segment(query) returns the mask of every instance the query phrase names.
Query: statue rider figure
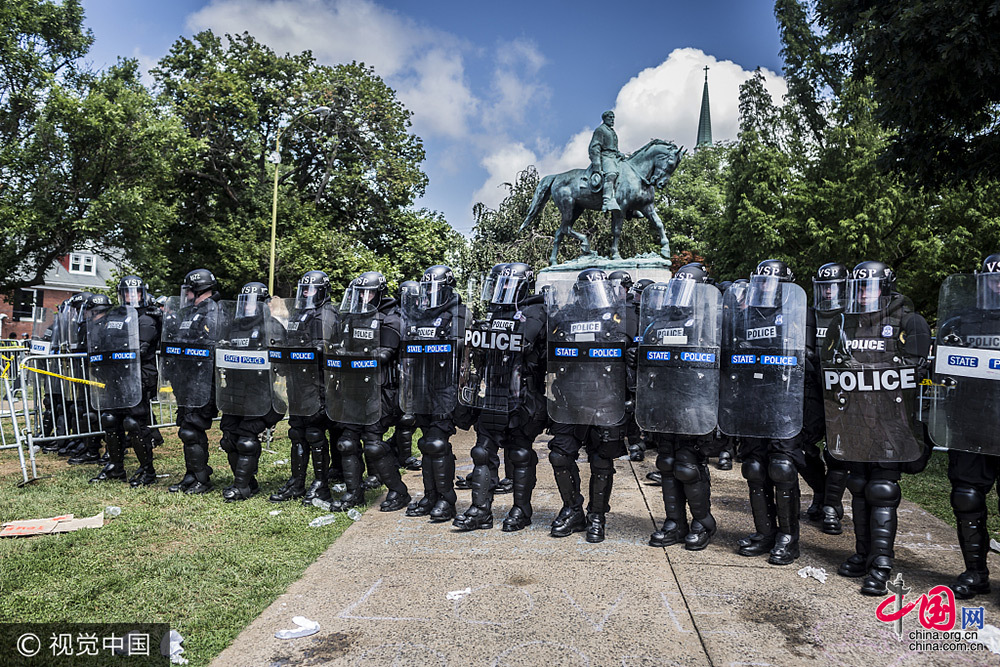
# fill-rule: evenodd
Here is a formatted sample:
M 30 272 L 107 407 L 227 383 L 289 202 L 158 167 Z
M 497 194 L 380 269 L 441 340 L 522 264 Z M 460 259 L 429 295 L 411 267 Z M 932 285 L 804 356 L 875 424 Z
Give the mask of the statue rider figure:
M 603 211 L 611 211 L 620 210 L 615 194 L 615 186 L 619 172 L 619 161 L 623 158 L 618 149 L 618 137 L 613 128 L 615 120 L 615 113 L 609 110 L 602 114 L 602 124 L 595 129 L 588 150 L 591 163 L 591 186 L 595 191 L 599 182 L 593 175 L 602 175 L 603 189 Z

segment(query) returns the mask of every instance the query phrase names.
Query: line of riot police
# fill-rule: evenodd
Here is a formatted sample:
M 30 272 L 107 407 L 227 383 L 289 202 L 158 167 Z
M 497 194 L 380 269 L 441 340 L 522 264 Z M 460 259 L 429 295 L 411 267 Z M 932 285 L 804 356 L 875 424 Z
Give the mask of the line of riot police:
M 503 450 L 514 498 L 502 529 L 513 533 L 531 524 L 538 458 L 532 443 L 547 428 L 549 457 L 562 506 L 549 531 L 554 538 L 584 532 L 591 543 L 604 540 L 618 456 L 641 459 L 646 445 L 655 446 L 666 520 L 650 537 L 651 546 L 704 550 L 718 529 L 711 511 L 710 455 L 729 465 L 734 447 L 746 480 L 754 530 L 738 542 L 738 553 L 786 566 L 799 557 L 800 474 L 814 491 L 807 515 L 831 534 L 842 533 L 844 488 L 851 490 L 857 551 L 837 571 L 863 580 L 862 593 L 882 595 L 893 564 L 900 475 L 923 470 L 933 442 L 949 448 L 955 512 L 967 568 L 954 588 L 959 597 L 988 591 L 984 495 L 997 480 L 998 428 L 970 428 L 985 413 L 995 423 L 1000 333 L 1000 256 L 990 256 L 976 276 L 952 276 L 942 288 L 937 376 L 931 380 L 931 335 L 927 323 L 895 288 L 895 273 L 882 262 L 823 265 L 815 275 L 813 307 L 783 261 L 761 261 L 751 277 L 719 289 L 700 264 L 686 265 L 664 284 L 589 269 L 534 293 L 534 271 L 524 263 L 497 264 L 483 284 L 484 317 L 475 320 L 457 292 L 451 268 L 434 265 L 393 299 L 380 272 L 367 272 L 350 282 L 339 307 L 333 306 L 327 274 L 311 270 L 301 278 L 294 299 L 272 299 L 261 283 L 248 283 L 234 302 L 221 301 L 212 273 L 201 268 L 187 275 L 179 298 L 170 299 L 160 315 L 137 276 L 121 280 L 118 307 L 102 304 L 85 317 L 91 376 L 105 387 L 93 390 L 107 435 L 109 461 L 95 480 L 124 479 L 123 450 L 128 441 L 140 462 L 133 485 L 154 483 L 148 401 L 156 389 L 153 353 L 160 348 L 163 378 L 177 399 L 179 436 L 184 444 L 186 476 L 169 490 L 201 494 L 211 489 L 207 430 L 221 409 L 223 439 L 235 481 L 222 493 L 228 502 L 255 495 L 261 432 L 289 414 L 291 477 L 269 500 L 318 500 L 341 512 L 363 502 L 365 466 L 389 490 L 380 508 L 472 530 L 493 527 L 493 496 L 501 487 L 499 450 Z M 459 510 L 451 438 L 458 428 L 475 428 L 470 506 Z M 422 468 L 423 495 L 415 502 L 400 475 L 400 467 Z M 585 449 L 590 470 L 586 509 L 577 459 Z M 931 381 L 930 409 L 920 411 L 919 386 Z M 410 452 L 414 428 L 420 428 L 421 465 Z M 346 491 L 334 500 L 330 486 L 341 479 Z M 314 482 L 305 485 L 311 458 Z

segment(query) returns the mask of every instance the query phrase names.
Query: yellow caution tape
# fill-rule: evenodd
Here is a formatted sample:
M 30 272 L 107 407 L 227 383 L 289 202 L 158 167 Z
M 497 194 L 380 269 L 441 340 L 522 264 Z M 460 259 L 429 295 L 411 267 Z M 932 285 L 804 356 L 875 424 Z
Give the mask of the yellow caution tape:
M 22 369 L 37 373 L 42 374 L 77 383 L 95 386 L 100 388 L 104 388 L 106 387 L 105 383 L 70 377 L 47 371 L 40 369 L 22 365 Z

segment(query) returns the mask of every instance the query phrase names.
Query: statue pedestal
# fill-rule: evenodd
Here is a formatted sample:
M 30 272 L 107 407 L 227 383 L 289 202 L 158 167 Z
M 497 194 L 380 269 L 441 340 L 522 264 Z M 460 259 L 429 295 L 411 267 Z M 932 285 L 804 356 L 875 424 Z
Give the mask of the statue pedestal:
M 556 281 L 575 280 L 580 271 L 590 268 L 599 268 L 608 273 L 618 270 L 628 271 L 634 281 L 649 279 L 655 282 L 667 282 L 672 275 L 671 261 L 657 254 L 649 253 L 635 257 L 618 260 L 613 260 L 598 256 L 584 256 L 571 261 L 541 269 L 536 275 L 536 290 L 540 291 L 541 288 Z

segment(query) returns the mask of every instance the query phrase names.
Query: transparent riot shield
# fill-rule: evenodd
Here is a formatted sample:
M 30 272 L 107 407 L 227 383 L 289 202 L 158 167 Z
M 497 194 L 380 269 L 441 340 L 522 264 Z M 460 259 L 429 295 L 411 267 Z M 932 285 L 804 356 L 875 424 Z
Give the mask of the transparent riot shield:
M 898 297 L 893 299 L 888 308 L 870 313 L 842 313 L 832 319 L 820 347 L 822 366 L 827 449 L 838 459 L 857 462 L 905 462 L 915 460 L 923 454 L 923 428 L 916 415 L 919 390 L 916 367 L 905 363 L 900 339 L 902 314 L 913 307 L 906 298 Z
M 222 413 L 247 417 L 261 417 L 269 413 L 272 407 L 271 386 L 271 365 L 268 354 L 268 336 L 266 324 L 270 316 L 268 304 L 261 300 L 253 303 L 251 308 L 243 301 L 223 301 L 219 303 L 222 315 L 219 340 L 215 352 L 216 405 Z
M 278 412 L 295 416 L 312 416 L 324 409 L 323 387 L 322 352 L 324 337 L 332 321 L 332 312 L 329 306 L 306 309 L 295 309 L 295 299 L 272 299 L 270 303 L 270 317 L 267 322 L 269 357 L 271 363 L 272 407 Z
M 136 407 L 142 398 L 141 363 L 139 356 L 138 313 L 132 306 L 119 306 L 104 312 L 93 314 L 87 321 L 88 364 L 90 380 L 101 385 L 90 385 L 91 399 L 95 408 L 103 411 Z
M 546 387 L 548 414 L 556 423 L 607 426 L 619 424 L 625 416 L 625 403 L 628 398 L 625 352 L 628 340 L 625 328 L 624 304 L 620 294 L 608 280 L 584 284 L 573 281 L 559 281 L 552 284 L 544 291 L 548 322 L 547 378 Z
M 36 355 L 45 355 L 58 352 L 58 345 L 53 345 L 53 336 L 57 336 L 57 329 L 55 325 L 56 315 L 51 309 L 36 307 L 33 311 L 34 322 L 32 326 L 30 353 Z
M 636 399 L 636 421 L 646 431 L 697 436 L 708 434 L 716 428 L 718 420 L 722 296 L 716 286 L 676 279 L 669 282 L 650 285 L 643 292 L 640 314 Z
M 938 329 L 935 348 L 928 427 L 933 442 L 941 447 L 990 455 L 1000 455 L 1000 310 L 982 307 L 992 305 L 992 299 L 977 299 L 977 291 L 999 289 L 1000 276 L 993 274 L 957 274 L 948 277 L 940 287 L 938 307 Z
M 170 297 L 164 307 L 161 341 L 162 379 L 168 386 L 178 406 L 198 409 L 208 404 L 214 397 L 213 385 L 215 349 L 223 323 L 222 310 L 218 302 L 211 299 L 206 299 L 197 304 L 182 308 L 179 297 Z
M 451 414 L 458 403 L 458 371 L 464 340 L 467 308 L 456 298 L 442 306 L 431 307 L 420 291 L 402 293 L 400 314 L 402 331 L 400 357 L 399 400 L 401 410 L 411 414 Z
M 802 430 L 805 374 L 806 320 L 806 296 L 801 287 L 792 283 L 779 283 L 773 276 L 755 276 L 746 291 L 730 289 L 724 294 L 720 373 L 719 425 L 723 433 L 731 436 L 786 439 L 796 436 Z
M 513 318 L 509 317 L 491 317 L 485 320 L 478 320 L 469 325 L 464 336 L 464 347 L 459 377 L 459 402 L 466 406 L 493 413 L 510 414 L 520 405 L 523 362 L 523 323 Z
M 384 373 L 391 369 L 383 369 L 377 355 L 381 337 L 380 323 L 377 312 L 357 313 L 342 310 L 339 314 L 339 320 L 327 338 L 324 361 L 327 414 L 331 420 L 342 423 L 360 425 L 374 424 L 382 416 L 381 393 Z

